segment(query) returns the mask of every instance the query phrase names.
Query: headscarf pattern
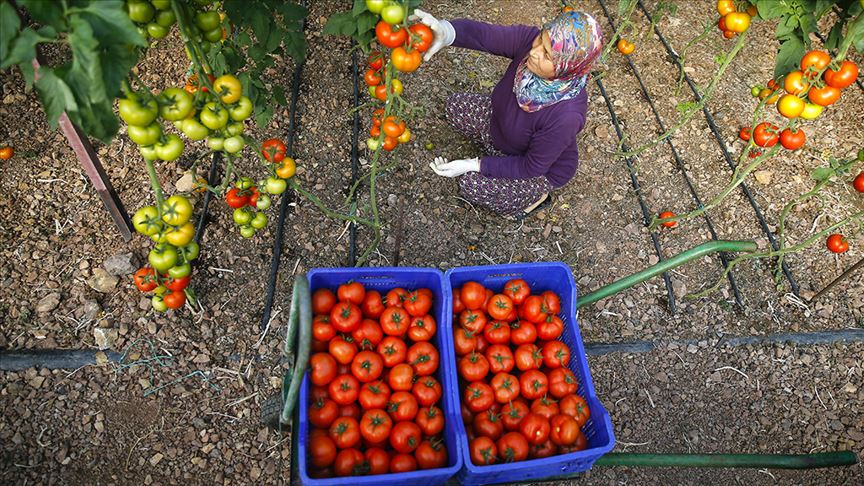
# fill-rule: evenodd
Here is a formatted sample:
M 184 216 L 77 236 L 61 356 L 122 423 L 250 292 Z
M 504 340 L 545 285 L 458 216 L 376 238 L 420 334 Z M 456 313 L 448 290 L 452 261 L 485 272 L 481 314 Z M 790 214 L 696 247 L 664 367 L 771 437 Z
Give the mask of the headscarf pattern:
M 514 93 L 521 108 L 528 112 L 534 112 L 543 108 L 575 97 L 586 87 L 591 68 L 602 47 L 602 32 L 597 22 L 591 15 L 581 12 L 569 11 L 563 12 L 542 27 L 549 35 L 555 72 L 555 79 L 545 79 L 531 72 L 527 67 L 528 55 L 522 60 L 517 68 L 514 81 Z

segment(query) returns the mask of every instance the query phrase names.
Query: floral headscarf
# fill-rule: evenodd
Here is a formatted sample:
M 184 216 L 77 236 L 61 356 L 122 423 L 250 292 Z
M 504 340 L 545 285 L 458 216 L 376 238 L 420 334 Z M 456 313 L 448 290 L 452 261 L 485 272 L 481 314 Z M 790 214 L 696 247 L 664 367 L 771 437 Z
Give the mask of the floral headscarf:
M 527 68 L 528 54 L 521 62 L 517 68 L 514 81 L 514 93 L 521 108 L 528 112 L 534 112 L 540 109 L 577 96 L 586 85 L 593 62 L 600 53 L 602 45 L 602 33 L 595 19 L 587 13 L 570 11 L 563 12 L 542 27 L 549 35 L 552 52 L 552 61 L 555 67 L 555 78 L 550 80 L 539 77 Z

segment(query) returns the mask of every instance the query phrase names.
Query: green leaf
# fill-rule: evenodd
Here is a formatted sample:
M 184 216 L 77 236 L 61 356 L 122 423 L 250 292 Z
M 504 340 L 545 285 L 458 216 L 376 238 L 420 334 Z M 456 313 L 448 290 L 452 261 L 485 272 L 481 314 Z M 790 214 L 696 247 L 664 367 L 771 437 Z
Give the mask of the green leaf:
M 66 31 L 64 9 L 64 2 L 39 0 L 16 0 L 17 4 L 25 9 L 30 17 L 38 24 L 45 25 L 49 25 L 60 31 Z
M 31 63 L 36 56 L 36 48 L 39 43 L 53 41 L 56 37 L 56 32 L 50 27 L 46 26 L 37 31 L 27 28 L 15 40 L 9 53 L 0 65 L 0 69 L 4 69 L 14 64 L 22 65 Z M 28 81 L 28 85 L 32 84 L 32 79 Z
M 276 4 L 276 8 L 283 18 L 286 23 L 291 23 L 303 20 L 308 14 L 308 9 L 293 2 L 285 2 L 281 1 Z
M 787 13 L 791 13 L 785 2 L 776 0 L 757 0 L 756 4 L 760 18 L 765 19 L 771 19 L 782 16 Z
M 819 181 L 823 181 L 828 179 L 834 174 L 834 170 L 830 168 L 823 167 L 819 167 L 812 170 L 810 176 L 812 180 Z
M 782 42 L 778 51 L 775 63 L 774 78 L 777 78 L 795 69 L 799 64 L 805 52 L 805 46 L 799 37 L 791 37 Z
M 788 25 L 786 22 L 778 22 L 775 31 L 775 38 L 783 40 L 793 35 L 797 27 Z
M 374 30 L 375 26 L 379 20 L 379 16 L 370 12 L 366 12 L 356 19 L 356 28 L 358 33 L 363 33 Z
M 816 20 L 812 13 L 808 12 L 801 16 L 799 20 L 799 24 L 804 33 L 807 34 L 814 32 L 816 32 L 818 28 L 816 24 Z
M 623 17 L 626 13 L 630 6 L 631 2 L 636 0 L 619 0 L 617 9 L 618 11 L 618 17 Z
M 352 10 L 352 16 L 356 18 L 361 14 L 368 11 L 367 6 L 366 8 L 365 0 L 354 0 L 354 4 Z
M 839 44 L 842 39 L 843 28 L 845 24 L 845 20 L 838 20 L 831 29 L 824 45 L 827 50 L 832 51 L 838 48 Z
M 40 68 L 40 78 L 35 84 L 36 89 L 44 108 L 49 124 L 52 128 L 56 128 L 60 116 L 64 111 L 69 112 L 73 112 L 77 111 L 77 103 L 70 87 L 61 79 L 57 77 L 53 69 L 44 67 Z
M 687 113 L 693 110 L 698 104 L 694 101 L 689 101 L 687 102 L 681 102 L 676 105 L 676 110 L 680 113 Z
M 353 35 L 356 31 L 356 22 L 350 12 L 344 12 L 332 15 L 328 20 L 323 30 L 323 33 L 329 35 L 344 35 L 348 36 Z
M 11 49 L 13 41 L 17 35 L 21 24 L 19 16 L 13 6 L 9 3 L 4 1 L 0 5 L 0 64 L 5 64 L 5 61 Z
M 288 102 L 285 95 L 285 91 L 283 87 L 278 85 L 274 85 L 272 91 L 273 97 L 279 105 L 286 106 Z
M 81 9 L 70 9 L 67 14 L 78 14 L 90 24 L 94 35 L 103 44 L 124 44 L 142 47 L 147 47 L 147 41 L 138 31 L 126 12 L 122 0 L 101 0 L 97 2 L 93 2 Z

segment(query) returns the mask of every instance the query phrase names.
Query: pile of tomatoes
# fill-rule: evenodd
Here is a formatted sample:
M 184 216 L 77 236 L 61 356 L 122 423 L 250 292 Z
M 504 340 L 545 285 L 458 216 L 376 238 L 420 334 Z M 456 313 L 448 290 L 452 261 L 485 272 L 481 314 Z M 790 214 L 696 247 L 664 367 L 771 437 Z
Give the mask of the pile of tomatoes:
M 313 326 L 312 356 L 309 361 L 311 388 L 308 416 L 312 429 L 308 439 L 308 463 L 313 477 L 386 474 L 444 467 L 449 460 L 442 436 L 444 428 L 444 411 L 438 406 L 443 394 L 443 386 L 436 378 L 440 360 L 439 353 L 432 341 L 438 325 L 430 314 L 433 304 L 433 293 L 424 287 L 410 292 L 402 288 L 392 289 L 383 296 L 377 290 L 367 290 L 358 281 L 340 285 L 335 293 L 322 287 L 312 294 Z
M 370 54 L 368 60 L 368 68 L 364 75 L 364 80 L 368 87 L 370 96 L 383 102 L 388 100 L 388 81 L 390 94 L 400 96 L 404 88 L 402 82 L 395 75 L 394 70 L 403 73 L 411 73 L 418 69 L 422 61 L 422 53 L 430 48 L 434 39 L 434 34 L 428 26 L 418 23 L 404 28 L 405 10 L 399 3 L 386 0 L 367 0 L 366 4 L 369 11 L 382 17 L 375 26 L 375 36 L 380 46 L 392 49 L 389 59 L 381 52 L 375 51 Z M 376 150 L 380 147 L 386 151 L 391 151 L 400 143 L 405 143 L 411 140 L 411 134 L 404 121 L 395 116 L 384 117 L 384 109 L 376 109 L 372 116 L 372 125 L 367 145 L 370 150 Z
M 751 22 L 751 17 L 755 17 L 758 13 L 757 9 L 755 5 L 749 5 L 744 12 L 738 12 L 736 8 L 734 0 L 718 0 L 716 6 L 717 11 L 721 16 L 718 22 L 718 29 L 722 31 L 725 38 L 729 39 L 733 38 L 736 34 L 745 32 L 749 27 Z
M 468 282 L 453 291 L 454 331 L 454 347 L 457 357 L 462 395 L 461 410 L 469 441 L 471 462 L 477 465 L 489 465 L 498 462 L 513 462 L 582 450 L 588 446 L 581 429 L 590 418 L 590 411 L 584 399 L 577 394 L 578 380 L 568 366 L 571 354 L 569 347 L 560 340 L 565 325 L 558 315 L 561 310 L 560 297 L 550 290 L 533 296 L 528 283 L 520 278 L 505 283 L 502 293 L 497 294 L 476 282 Z
M 138 270 L 134 275 L 133 279 L 136 286 L 142 292 L 154 292 L 151 302 L 153 308 L 161 313 L 169 309 L 180 309 L 187 300 L 186 289 L 190 280 L 191 264 L 199 255 L 200 247 L 194 240 L 195 228 L 191 220 L 193 205 L 188 199 L 180 195 L 173 195 L 163 201 L 161 208 L 154 206 L 145 206 L 136 211 L 132 219 L 133 225 L 138 232 L 152 239 L 157 243 L 148 255 L 149 265 Z

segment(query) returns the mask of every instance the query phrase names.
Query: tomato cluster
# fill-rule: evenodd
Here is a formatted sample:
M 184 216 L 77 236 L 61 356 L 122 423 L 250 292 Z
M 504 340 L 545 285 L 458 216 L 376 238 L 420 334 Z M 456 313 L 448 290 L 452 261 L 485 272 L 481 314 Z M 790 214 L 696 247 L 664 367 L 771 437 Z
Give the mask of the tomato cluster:
M 717 11 L 720 15 L 718 22 L 718 28 L 723 34 L 725 38 L 730 39 L 734 37 L 737 33 L 742 33 L 748 29 L 751 22 L 751 18 L 756 16 L 758 12 L 755 5 L 749 5 L 744 12 L 738 12 L 736 8 L 734 0 L 718 0 L 716 6 Z
M 437 323 L 430 314 L 433 304 L 433 293 L 424 287 L 410 292 L 402 288 L 392 289 L 383 296 L 377 290 L 367 290 L 358 281 L 339 285 L 335 294 L 327 288 L 317 289 L 312 295 L 313 323 L 313 354 L 309 360 L 311 393 L 308 419 L 313 427 L 308 440 L 310 468 L 314 477 L 322 477 L 393 473 L 445 467 L 448 456 L 442 437 L 445 419 L 443 410 L 438 406 L 443 394 L 443 386 L 435 377 L 440 361 L 438 350 L 430 341 L 436 335 Z
M 405 11 L 400 3 L 387 0 L 367 0 L 367 9 L 373 13 L 380 14 L 382 18 L 375 26 L 375 36 L 380 46 L 392 49 L 389 59 L 380 51 L 373 51 L 369 56 L 364 79 L 371 97 L 386 103 L 389 95 L 401 95 L 404 88 L 401 80 L 396 77 L 394 71 L 408 73 L 416 71 L 422 62 L 422 53 L 430 48 L 434 39 L 434 34 L 428 26 L 419 23 L 404 27 Z M 386 151 L 391 151 L 401 143 L 407 143 L 411 138 L 411 132 L 406 126 L 405 121 L 395 116 L 385 116 L 385 109 L 376 109 L 372 116 L 372 125 L 366 147 L 374 151 L 380 148 Z
M 454 329 L 454 347 L 457 357 L 462 395 L 461 410 L 469 441 L 471 461 L 477 466 L 539 458 L 581 450 L 587 447 L 587 440 L 581 430 L 590 417 L 590 411 L 584 399 L 577 394 L 578 380 L 569 368 L 570 348 L 560 340 L 565 325 L 558 315 L 561 311 L 560 298 L 550 290 L 532 296 L 530 286 L 522 278 L 506 282 L 502 292 L 498 294 L 476 282 L 468 282 L 453 291 Z
M 140 34 L 146 38 L 160 39 L 166 37 L 170 30 L 177 20 L 171 5 L 171 0 L 126 0 L 126 10 L 129 17 L 137 26 Z M 218 42 L 225 38 L 225 32 L 222 26 L 223 17 L 217 11 L 207 10 L 200 10 L 195 12 L 193 28 L 197 41 L 206 40 L 210 42 Z M 213 3 L 212 0 L 195 0 L 194 4 L 200 7 L 205 7 Z
M 268 218 L 264 211 L 271 206 L 272 202 L 268 194 L 261 194 L 250 178 L 241 176 L 235 183 L 235 187 L 227 191 L 225 196 L 226 202 L 230 207 L 234 208 L 233 217 L 234 222 L 239 228 L 240 234 L 245 238 L 251 238 L 257 231 L 267 226 Z M 284 192 L 285 181 L 280 179 L 282 192 Z
M 194 240 L 195 228 L 191 220 L 193 205 L 188 199 L 180 195 L 173 195 L 163 201 L 161 208 L 154 206 L 145 206 L 136 211 L 132 219 L 133 225 L 138 232 L 151 238 L 157 243 L 151 250 L 148 256 L 149 265 L 138 270 L 133 277 L 136 287 L 143 292 L 154 292 L 151 302 L 153 309 L 163 312 L 169 308 L 180 309 L 186 301 L 186 288 L 189 282 L 191 270 L 191 262 L 198 257 L 200 250 L 199 246 Z

